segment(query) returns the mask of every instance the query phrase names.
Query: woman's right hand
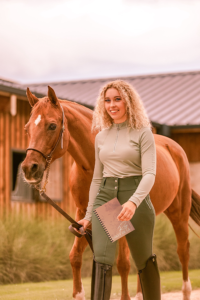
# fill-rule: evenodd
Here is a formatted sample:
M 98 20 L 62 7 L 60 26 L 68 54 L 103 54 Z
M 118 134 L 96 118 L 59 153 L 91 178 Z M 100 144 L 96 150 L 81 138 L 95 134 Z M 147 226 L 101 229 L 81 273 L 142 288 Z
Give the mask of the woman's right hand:
M 87 228 L 91 223 L 91 222 L 85 219 L 81 219 L 81 220 L 76 223 L 78 223 L 83 226 L 84 232 Z

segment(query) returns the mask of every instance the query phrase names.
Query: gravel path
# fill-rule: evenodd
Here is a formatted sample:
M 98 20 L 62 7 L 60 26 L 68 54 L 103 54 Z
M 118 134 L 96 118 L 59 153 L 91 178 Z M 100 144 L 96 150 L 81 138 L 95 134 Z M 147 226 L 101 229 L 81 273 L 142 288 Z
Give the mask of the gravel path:
M 182 300 L 182 292 L 178 292 L 174 293 L 167 293 L 162 295 L 162 300 Z M 194 290 L 196 291 L 192 291 L 191 298 L 190 300 L 200 300 L 200 290 Z
M 182 292 L 177 292 L 173 293 L 168 293 L 162 294 L 162 300 L 180 300 L 184 299 L 182 297 Z M 200 289 L 192 291 L 191 298 L 190 300 L 200 300 Z M 135 298 L 131 298 L 131 300 L 135 300 Z M 119 300 L 117 299 L 112 299 L 115 300 Z

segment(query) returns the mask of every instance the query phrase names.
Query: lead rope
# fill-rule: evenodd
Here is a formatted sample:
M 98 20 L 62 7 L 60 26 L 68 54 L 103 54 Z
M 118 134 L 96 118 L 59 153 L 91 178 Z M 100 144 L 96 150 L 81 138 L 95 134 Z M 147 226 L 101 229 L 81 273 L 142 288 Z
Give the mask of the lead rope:
M 86 239 L 93 253 L 92 237 L 92 233 L 90 229 L 86 229 L 84 233 L 83 227 L 73 219 L 63 210 L 52 200 L 46 195 L 46 186 L 48 183 L 49 174 L 50 170 L 50 166 L 52 159 L 52 155 L 58 144 L 61 138 L 61 149 L 63 149 L 63 134 L 65 130 L 64 121 L 64 111 L 62 105 L 60 105 L 62 110 L 62 118 L 63 116 L 62 122 L 62 126 L 61 133 L 53 149 L 50 154 L 46 157 L 46 176 L 44 184 L 42 188 L 40 187 L 40 183 L 39 185 L 35 185 L 35 187 L 39 192 L 42 197 L 70 222 L 71 222 L 71 225 L 69 226 L 69 230 L 76 236 L 79 238 L 83 236 L 85 236 Z M 30 150 L 34 150 L 39 152 L 40 153 L 45 157 L 42 152 L 39 151 L 34 149 L 29 148 Z M 81 233 L 79 233 L 73 228 L 76 228 Z
M 47 161 L 46 166 L 46 176 L 44 184 L 42 188 L 40 188 L 40 183 L 39 185 L 35 185 L 35 187 L 39 192 L 41 196 L 42 193 L 46 193 L 46 186 L 48 183 L 49 174 L 50 170 L 50 164 L 52 160 L 52 157 L 50 157 L 48 158 L 47 156 L 46 163 Z

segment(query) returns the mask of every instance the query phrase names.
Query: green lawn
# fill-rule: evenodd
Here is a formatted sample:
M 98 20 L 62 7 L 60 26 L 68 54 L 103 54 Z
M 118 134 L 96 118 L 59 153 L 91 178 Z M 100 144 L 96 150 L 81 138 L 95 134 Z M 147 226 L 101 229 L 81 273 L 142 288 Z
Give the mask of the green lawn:
M 0 285 L 0 299 L 3 300 L 65 300 L 72 299 L 72 280 L 61 280 L 59 281 L 54 281 L 35 283 L 16 284 L 4 285 Z M 180 271 L 173 272 L 161 272 L 161 279 L 162 291 L 163 293 L 173 291 L 180 291 L 182 284 L 182 275 Z M 119 276 L 114 276 L 113 279 L 112 298 L 120 298 L 121 288 L 121 282 Z M 193 289 L 197 289 L 200 288 L 200 270 L 191 270 L 189 273 Z M 136 292 L 136 275 L 129 275 L 129 287 L 130 295 L 134 296 Z M 86 299 L 90 300 L 90 278 L 84 278 L 83 283 L 86 294 Z

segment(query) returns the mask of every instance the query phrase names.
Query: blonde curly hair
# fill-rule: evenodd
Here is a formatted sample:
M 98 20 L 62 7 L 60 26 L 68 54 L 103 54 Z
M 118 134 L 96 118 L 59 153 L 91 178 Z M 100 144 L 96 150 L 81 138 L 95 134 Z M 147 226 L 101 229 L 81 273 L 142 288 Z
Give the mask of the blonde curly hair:
M 117 89 L 124 102 L 126 103 L 127 111 L 127 116 L 128 122 L 131 127 L 136 129 L 140 129 L 144 127 L 150 127 L 151 129 L 151 124 L 144 107 L 143 103 L 140 98 L 138 94 L 132 86 L 128 83 L 122 80 L 116 80 L 108 83 L 101 89 L 98 97 L 95 109 L 93 114 L 92 131 L 105 129 L 111 126 L 113 122 L 112 118 L 108 114 L 105 108 L 104 102 L 105 98 L 106 91 L 111 88 Z

